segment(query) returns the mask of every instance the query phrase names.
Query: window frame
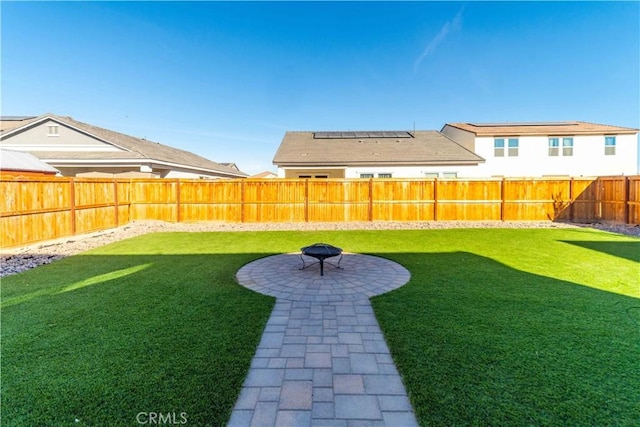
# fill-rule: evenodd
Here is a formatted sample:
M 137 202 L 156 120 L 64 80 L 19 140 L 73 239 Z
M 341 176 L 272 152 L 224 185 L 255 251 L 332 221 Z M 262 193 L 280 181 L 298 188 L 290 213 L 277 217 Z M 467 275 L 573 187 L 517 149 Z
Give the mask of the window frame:
M 59 137 L 59 125 L 55 124 L 49 124 L 48 126 L 47 124 L 48 131 L 47 136 L 50 137 Z
M 574 137 L 563 137 L 562 140 L 562 156 L 565 157 L 569 157 L 573 156 L 574 141 Z
M 605 156 L 610 155 L 615 155 L 616 153 L 616 136 L 614 135 L 607 135 L 609 136 L 605 136 L 605 145 L 604 143 L 605 149 L 605 153 L 604 151 Z
M 508 138 L 507 143 L 507 153 L 508 157 L 518 157 L 519 155 L 519 139 L 517 138 Z M 514 145 L 511 144 L 513 143 Z
M 505 138 L 494 138 L 494 157 L 505 157 Z
M 548 140 L 548 156 L 551 157 L 558 157 L 560 154 L 560 138 L 558 137 L 549 137 Z

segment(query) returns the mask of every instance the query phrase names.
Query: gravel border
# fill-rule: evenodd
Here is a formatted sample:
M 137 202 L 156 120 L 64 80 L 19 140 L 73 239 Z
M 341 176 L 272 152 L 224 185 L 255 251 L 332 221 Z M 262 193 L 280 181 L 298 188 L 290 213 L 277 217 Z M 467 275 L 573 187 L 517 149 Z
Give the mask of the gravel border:
M 412 229 L 484 228 L 592 228 L 615 233 L 640 237 L 640 226 L 595 223 L 591 224 L 571 224 L 545 221 L 541 222 L 505 221 L 444 221 L 408 222 L 378 222 L 276 223 L 228 223 L 220 222 L 174 223 L 159 221 L 134 221 L 124 226 L 88 234 L 74 236 L 16 248 L 3 248 L 0 257 L 0 277 L 11 275 L 73 255 L 117 241 L 154 232 L 198 232 L 215 231 L 232 232 L 255 231 L 310 231 L 333 230 L 389 230 Z

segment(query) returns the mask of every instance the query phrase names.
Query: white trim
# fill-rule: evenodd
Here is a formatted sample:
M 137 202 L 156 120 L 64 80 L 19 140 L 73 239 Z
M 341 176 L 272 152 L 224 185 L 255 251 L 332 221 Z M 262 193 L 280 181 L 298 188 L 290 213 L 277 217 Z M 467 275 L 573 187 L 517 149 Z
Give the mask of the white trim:
M 131 151 L 120 149 L 112 145 L 111 146 L 97 145 L 78 144 L 76 145 L 62 145 L 34 144 L 14 144 L 3 141 L 0 144 L 3 147 L 9 147 L 23 151 L 34 152 L 45 151 L 68 152 L 129 152 Z M 58 137 L 61 135 L 47 135 L 47 137 Z
M 60 125 L 65 126 L 85 135 L 87 135 L 93 138 L 118 148 L 122 151 L 130 151 L 125 148 L 105 139 L 65 122 L 64 121 L 49 115 L 46 115 L 37 120 L 16 128 L 10 130 L 0 136 L 0 142 L 5 140 L 12 135 L 26 129 L 37 126 L 48 120 L 52 121 Z
M 60 167 L 78 166 L 93 167 L 101 167 L 124 166 L 139 167 L 142 165 L 149 165 L 155 169 L 158 166 L 168 166 L 172 169 L 176 168 L 223 175 L 234 176 L 241 178 L 246 176 L 240 173 L 236 174 L 229 172 L 190 166 L 179 164 L 148 159 L 102 159 L 98 160 L 76 159 L 54 159 L 40 158 L 41 161 Z

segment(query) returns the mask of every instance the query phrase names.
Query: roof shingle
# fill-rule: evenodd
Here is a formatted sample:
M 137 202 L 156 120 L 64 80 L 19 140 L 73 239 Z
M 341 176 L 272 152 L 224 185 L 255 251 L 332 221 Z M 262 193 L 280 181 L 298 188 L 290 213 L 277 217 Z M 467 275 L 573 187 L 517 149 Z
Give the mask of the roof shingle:
M 477 136 L 512 136 L 555 135 L 559 136 L 566 135 L 631 134 L 637 133 L 638 129 L 576 121 L 571 121 L 567 122 L 541 122 L 519 123 L 447 123 L 445 126 L 453 127 L 474 133 Z
M 485 160 L 437 131 L 416 131 L 410 133 L 412 137 L 408 138 L 393 137 L 329 138 L 320 138 L 314 137 L 315 132 L 286 132 L 284 137 L 273 159 L 273 163 L 279 166 L 339 166 L 384 164 L 385 165 L 421 165 L 451 163 L 459 163 L 476 164 Z M 362 135 L 366 134 L 377 135 L 380 132 L 355 132 Z
M 14 120 L 1 127 L 0 134 L 3 138 L 12 132 L 17 131 L 44 120 L 50 119 L 73 128 L 128 151 L 128 153 L 103 152 L 99 153 L 83 152 L 57 152 L 37 153 L 39 157 L 48 159 L 67 158 L 94 160 L 101 158 L 127 158 L 131 159 L 138 158 L 152 160 L 197 168 L 236 177 L 246 177 L 247 174 L 236 169 L 207 159 L 191 152 L 113 131 L 75 120 L 73 118 L 51 114 L 45 114 L 37 117 L 26 118 L 22 120 Z M 120 153 L 121 156 L 109 157 Z

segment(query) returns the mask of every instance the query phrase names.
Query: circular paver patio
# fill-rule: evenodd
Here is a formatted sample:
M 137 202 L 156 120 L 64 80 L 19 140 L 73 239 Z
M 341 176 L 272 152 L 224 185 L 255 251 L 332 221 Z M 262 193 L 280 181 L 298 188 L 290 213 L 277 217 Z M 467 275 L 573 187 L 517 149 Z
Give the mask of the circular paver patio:
M 320 264 L 310 265 L 316 259 L 304 257 L 307 268 L 301 270 L 303 263 L 299 254 L 293 253 L 265 257 L 247 264 L 235 273 L 238 283 L 257 292 L 286 300 L 320 302 L 320 303 L 361 300 L 393 290 L 409 282 L 410 274 L 408 270 L 396 262 L 380 257 L 360 254 L 344 253 L 339 268 L 334 267 L 338 262 L 339 256 L 325 261 L 324 276 L 320 275 Z

